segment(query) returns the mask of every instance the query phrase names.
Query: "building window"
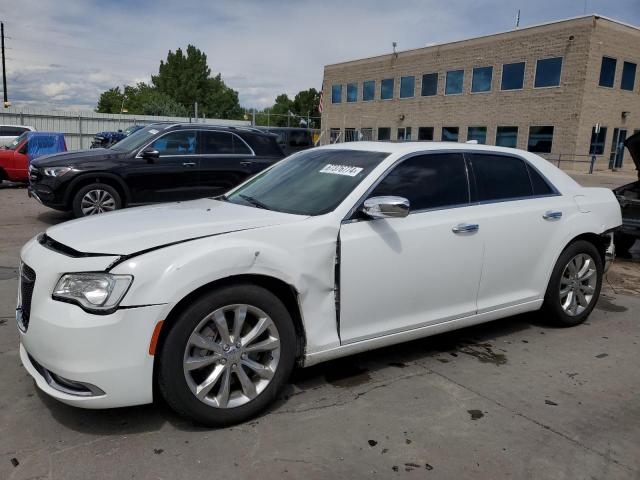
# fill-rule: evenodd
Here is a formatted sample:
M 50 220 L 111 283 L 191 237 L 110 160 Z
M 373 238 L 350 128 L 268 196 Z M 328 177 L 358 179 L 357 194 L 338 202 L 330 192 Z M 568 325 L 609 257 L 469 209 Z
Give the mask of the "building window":
M 332 103 L 341 103 L 342 99 L 342 86 L 343 85 L 340 84 L 336 85 L 332 85 Z
M 381 141 L 386 141 L 390 140 L 390 133 L 391 129 L 388 127 L 379 127 L 378 130 L 378 140 Z
M 493 67 L 490 66 L 486 67 L 477 67 L 473 69 L 472 80 L 472 87 L 471 91 L 474 93 L 487 92 L 491 91 L 492 77 L 493 71 Z
M 352 142 L 358 140 L 355 128 L 345 128 L 345 133 L 344 142 Z
M 361 128 L 360 135 L 360 139 L 364 141 L 372 141 L 373 139 L 373 128 L 367 127 L 363 128 Z
M 501 88 L 503 90 L 518 90 L 523 88 L 525 66 L 525 62 L 517 62 L 519 63 L 503 64 Z
M 399 127 L 397 131 L 397 140 L 400 141 L 410 141 L 411 139 L 411 135 L 412 131 L 411 127 Z
M 358 87 L 357 83 L 350 83 L 348 84 L 347 85 L 347 102 L 351 103 L 353 102 L 357 102 L 358 91 Z
M 459 127 L 443 127 L 442 130 L 442 141 L 457 142 L 459 137 Z
M 401 78 L 400 85 L 400 98 L 409 98 L 414 97 L 415 93 L 415 76 L 406 76 Z
M 369 101 L 374 100 L 375 94 L 375 81 L 373 80 L 363 81 L 363 89 L 362 100 L 365 101 Z
M 418 141 L 431 141 L 433 140 L 434 132 L 434 128 L 432 127 L 419 127 L 418 132 Z
M 597 134 L 594 126 L 592 129 L 589 154 L 594 155 L 601 155 L 604 153 L 606 138 L 607 131 L 607 127 L 601 127 Z
M 531 126 L 529 129 L 528 152 L 545 153 L 550 153 L 552 149 L 552 145 L 554 130 L 554 126 Z
M 461 94 L 463 90 L 464 76 L 464 70 L 455 70 L 451 71 L 448 71 L 446 75 L 445 95 Z
M 623 64 L 623 67 L 621 83 L 621 89 L 630 91 L 634 91 L 636 71 L 637 65 L 634 63 L 625 61 Z
M 331 144 L 335 143 L 339 140 L 340 134 L 341 133 L 340 128 L 331 128 L 330 131 L 330 142 Z
M 381 87 L 380 98 L 384 100 L 385 99 L 392 99 L 393 97 L 394 85 L 394 79 L 392 78 L 390 79 L 385 79 L 381 81 Z
M 438 73 L 430 73 L 428 74 L 424 74 L 422 77 L 421 96 L 434 96 L 437 94 L 438 84 Z
M 496 136 L 496 146 L 499 146 L 512 148 L 516 148 L 517 144 L 518 130 L 518 126 L 498 126 Z
M 486 144 L 487 127 L 481 126 L 475 126 L 473 127 L 468 127 L 467 137 L 467 141 L 476 140 L 480 144 Z
M 602 59 L 600 75 L 599 81 L 599 85 L 605 87 L 613 87 L 614 85 L 615 73 L 617 60 L 613 58 L 607 57 L 603 57 Z
M 561 77 L 562 65 L 562 57 L 542 59 L 537 61 L 534 85 L 535 88 L 550 87 L 559 86 Z

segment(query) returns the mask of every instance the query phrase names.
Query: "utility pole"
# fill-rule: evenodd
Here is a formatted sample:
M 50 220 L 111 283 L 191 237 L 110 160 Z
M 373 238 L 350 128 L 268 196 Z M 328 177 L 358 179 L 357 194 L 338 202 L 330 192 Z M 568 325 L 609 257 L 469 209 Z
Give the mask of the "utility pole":
M 198 101 L 194 102 L 194 113 L 195 121 L 197 124 L 198 120 Z
M 4 102 L 4 108 L 8 108 L 11 104 L 8 100 L 7 86 L 6 75 L 5 50 L 4 23 L 0 22 L 1 51 L 2 61 L 3 88 L 4 96 L 3 100 Z

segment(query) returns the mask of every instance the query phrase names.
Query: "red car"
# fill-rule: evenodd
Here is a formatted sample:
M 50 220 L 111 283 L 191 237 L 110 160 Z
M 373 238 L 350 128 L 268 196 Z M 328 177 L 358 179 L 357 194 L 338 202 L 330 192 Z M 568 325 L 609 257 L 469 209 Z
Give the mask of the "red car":
M 30 161 L 41 156 L 67 151 L 65 140 L 63 134 L 52 132 L 25 132 L 14 140 L 5 149 L 0 149 L 0 181 L 5 180 L 16 182 L 28 182 L 28 169 Z

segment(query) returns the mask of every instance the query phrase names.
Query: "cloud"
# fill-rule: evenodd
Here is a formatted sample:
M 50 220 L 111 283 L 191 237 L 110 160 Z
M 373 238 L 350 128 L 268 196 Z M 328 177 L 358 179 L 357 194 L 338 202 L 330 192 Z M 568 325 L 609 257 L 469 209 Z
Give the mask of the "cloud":
M 150 80 L 168 51 L 191 43 L 204 50 L 213 73 L 220 72 L 228 85 L 238 91 L 243 106 L 260 108 L 270 105 L 277 95 L 284 92 L 292 96 L 299 90 L 322 86 L 323 65 L 390 52 L 393 40 L 401 50 L 512 29 L 517 9 L 521 8 L 521 26 L 583 14 L 583 2 L 485 0 L 474 2 L 460 0 L 404 0 L 400 3 L 387 0 L 326 0 L 322 1 L 232 0 L 203 1 L 141 0 L 136 2 L 112 1 L 107 5 L 97 0 L 59 0 L 52 2 L 21 0 L 19 9 L 7 9 L 3 14 L 10 58 L 8 62 L 9 97 L 17 107 L 21 104 L 63 109 L 71 107 L 95 108 L 100 92 L 115 86 Z M 640 24 L 637 0 L 590 0 L 589 9 L 633 24 Z

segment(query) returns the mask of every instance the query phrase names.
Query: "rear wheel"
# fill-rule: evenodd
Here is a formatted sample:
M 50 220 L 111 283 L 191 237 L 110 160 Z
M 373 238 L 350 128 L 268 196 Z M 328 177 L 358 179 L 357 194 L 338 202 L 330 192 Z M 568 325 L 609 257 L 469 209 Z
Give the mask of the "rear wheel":
M 584 322 L 594 308 L 600 294 L 603 272 L 603 265 L 600 253 L 593 244 L 583 240 L 579 240 L 568 246 L 561 254 L 554 268 L 545 296 L 543 307 L 543 311 L 547 313 L 552 322 L 560 326 L 573 326 Z
M 72 206 L 74 216 L 78 218 L 116 210 L 122 208 L 122 200 L 120 195 L 116 189 L 109 185 L 101 183 L 94 183 L 80 188 L 73 197 Z
M 294 364 L 296 340 L 292 320 L 286 308 L 278 298 L 268 291 L 255 285 L 235 285 L 203 295 L 180 314 L 167 335 L 160 353 L 158 373 L 158 386 L 168 404 L 180 414 L 208 426 L 222 426 L 241 422 L 253 417 L 269 405 L 287 382 Z

